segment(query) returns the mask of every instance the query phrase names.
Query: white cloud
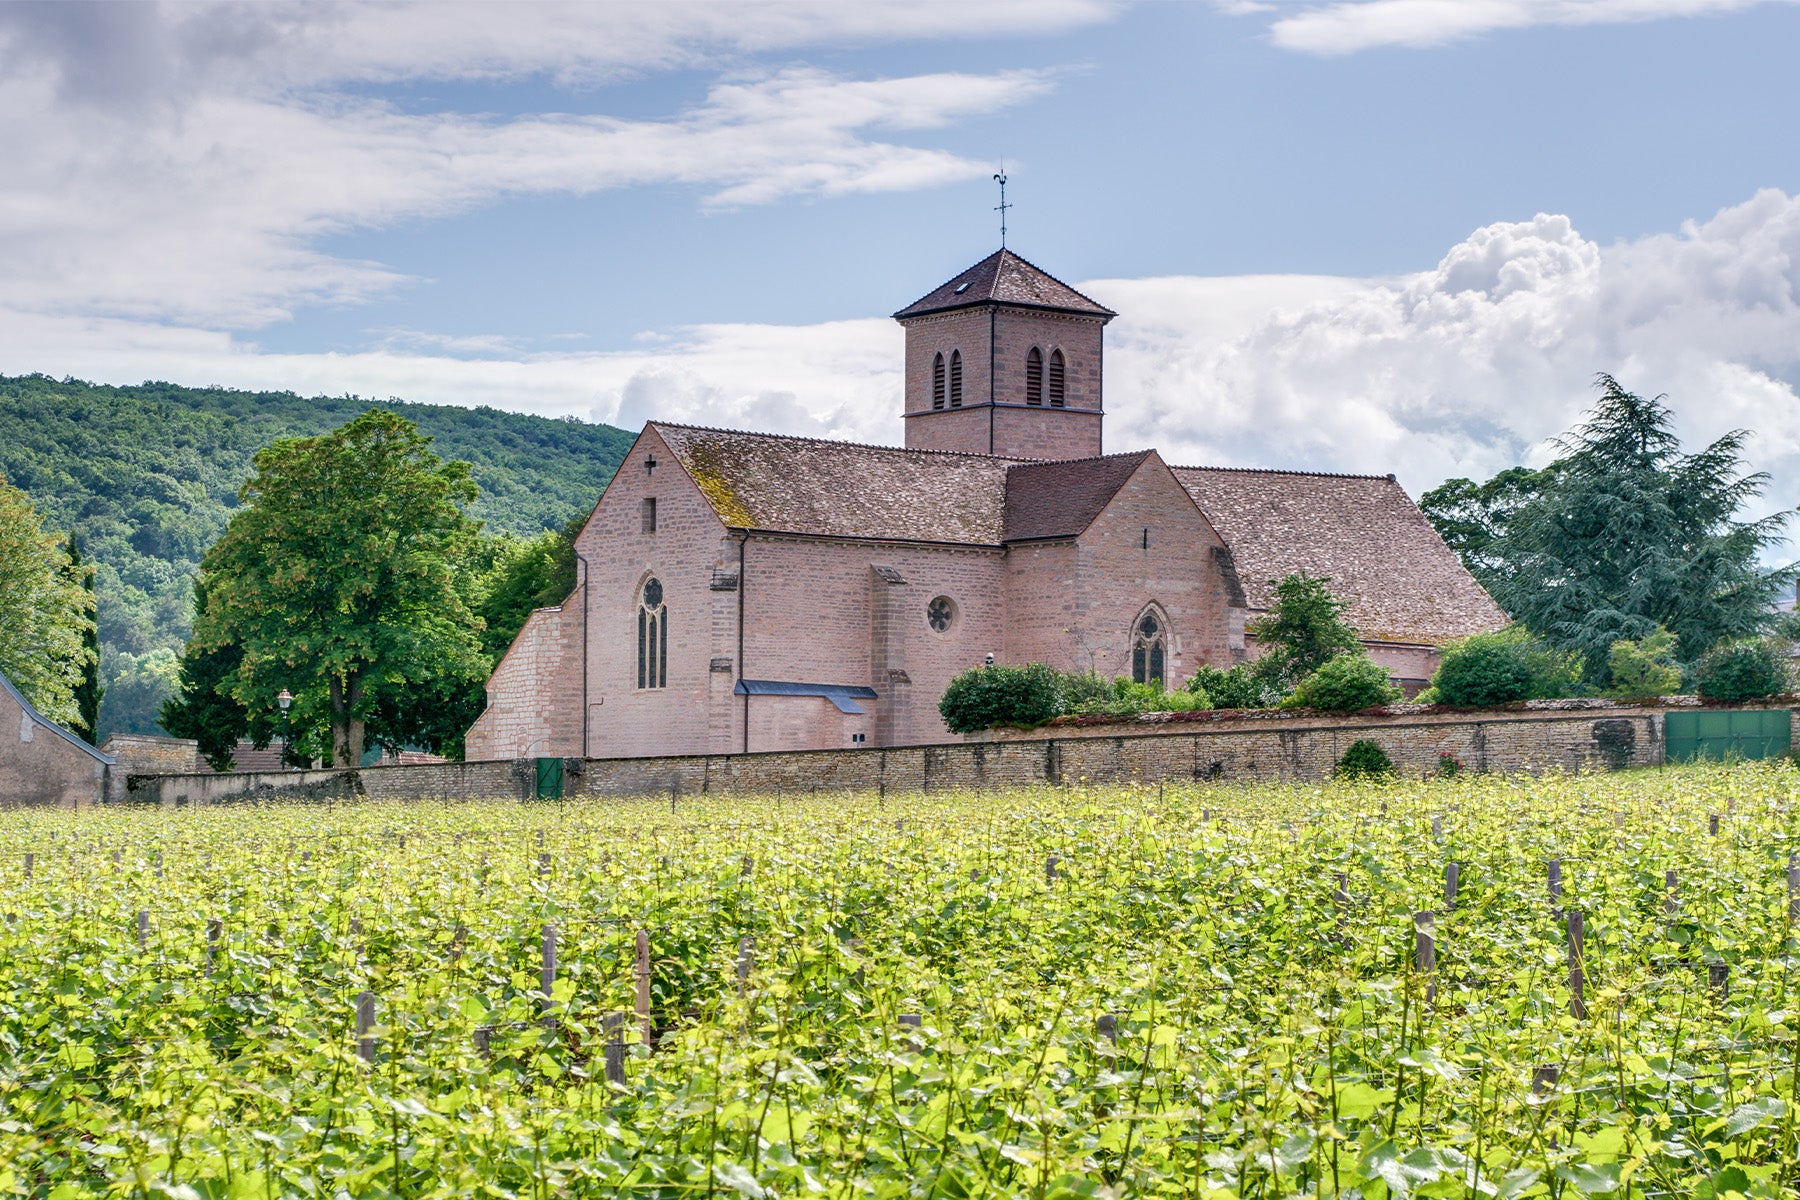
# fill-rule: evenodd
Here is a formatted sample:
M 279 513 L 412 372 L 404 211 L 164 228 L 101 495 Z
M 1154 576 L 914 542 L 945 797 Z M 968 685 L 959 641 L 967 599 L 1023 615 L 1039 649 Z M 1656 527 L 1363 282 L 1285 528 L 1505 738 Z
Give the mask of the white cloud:
M 1384 46 L 1430 47 L 1500 31 L 1547 25 L 1569 26 L 1624 23 L 1727 13 L 1767 3 L 1791 3 L 1795 0 L 1340 0 L 1277 19 L 1271 26 L 1272 41 L 1285 49 L 1320 55 L 1342 55 Z

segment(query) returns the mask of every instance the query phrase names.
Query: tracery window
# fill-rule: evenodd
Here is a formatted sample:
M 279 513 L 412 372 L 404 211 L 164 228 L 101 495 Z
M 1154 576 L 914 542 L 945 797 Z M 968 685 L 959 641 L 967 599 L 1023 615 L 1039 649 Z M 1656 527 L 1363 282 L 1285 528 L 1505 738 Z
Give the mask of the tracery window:
M 1133 630 L 1132 647 L 1132 677 L 1135 682 L 1163 686 L 1165 678 L 1165 664 L 1167 641 L 1167 629 L 1154 610 L 1142 614 Z
M 641 689 L 653 689 L 666 687 L 668 647 L 668 618 L 663 586 L 653 577 L 646 581 L 641 590 L 637 618 L 638 652 L 637 686 Z
M 929 602 L 927 609 L 927 620 L 930 627 L 935 633 L 946 633 L 955 621 L 956 609 L 954 602 L 948 596 L 938 596 Z
M 959 350 L 953 350 L 950 358 L 949 371 L 949 405 L 953 408 L 962 407 L 963 391 L 962 385 L 963 373 L 962 357 Z
M 933 409 L 944 409 L 946 400 L 946 365 L 945 356 L 940 352 L 935 355 L 933 365 Z
M 1034 346 L 1029 350 L 1026 363 L 1026 404 L 1034 406 L 1041 406 L 1043 402 L 1044 380 L 1044 360 L 1040 349 Z
M 1049 404 L 1054 407 L 1064 407 L 1066 399 L 1066 379 L 1065 360 L 1061 350 L 1053 350 L 1049 358 L 1048 371 Z

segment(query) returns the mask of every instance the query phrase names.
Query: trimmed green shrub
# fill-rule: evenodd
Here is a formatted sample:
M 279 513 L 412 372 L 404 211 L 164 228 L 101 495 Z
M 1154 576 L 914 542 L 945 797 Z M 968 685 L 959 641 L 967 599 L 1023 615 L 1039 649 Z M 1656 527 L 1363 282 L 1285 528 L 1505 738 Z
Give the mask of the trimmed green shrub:
M 940 713 L 951 731 L 961 734 L 978 732 L 999 725 L 1035 726 L 1058 715 L 1062 682 L 1057 671 L 1039 662 L 1020 667 L 1001 666 L 979 667 L 961 673 L 951 681 L 939 703 Z
M 1212 706 L 1230 709 L 1250 709 L 1272 707 L 1279 704 L 1286 690 L 1272 672 L 1261 667 L 1265 660 L 1260 659 L 1253 662 L 1240 663 L 1227 670 L 1204 665 L 1197 669 L 1186 685 L 1189 691 L 1207 695 Z
M 1105 704 L 1113 698 L 1113 683 L 1093 670 L 1059 674 L 1059 711 L 1065 714 L 1081 712 L 1088 706 Z
M 1204 692 L 1182 691 L 1166 692 L 1154 685 L 1137 683 L 1124 677 L 1113 680 L 1109 695 L 1084 699 L 1071 711 L 1078 715 L 1096 715 L 1127 717 L 1149 712 L 1203 711 L 1212 708 L 1211 702 Z
M 1695 668 L 1699 694 L 1708 698 L 1723 700 L 1744 700 L 1784 694 L 1794 686 L 1787 642 L 1771 639 L 1741 639 L 1720 644 L 1702 656 Z
M 1652 633 L 1638 640 L 1621 639 L 1613 642 L 1608 654 L 1609 696 L 1626 698 L 1668 695 L 1677 692 L 1681 685 L 1682 673 L 1676 658 L 1677 637 L 1672 632 L 1660 626 Z
M 1345 752 L 1337 764 L 1334 774 L 1337 779 L 1376 779 L 1392 777 L 1397 773 L 1391 758 L 1374 740 L 1362 739 L 1353 743 Z
M 1328 661 L 1301 681 L 1291 696 L 1283 703 L 1283 707 L 1304 707 L 1333 712 L 1352 712 L 1396 701 L 1402 694 L 1401 689 L 1391 683 L 1385 670 L 1362 653 L 1345 653 Z
M 1546 699 L 1575 694 L 1578 684 L 1579 660 L 1571 654 L 1559 653 L 1521 627 L 1514 626 L 1492 633 L 1474 635 L 1446 645 L 1428 691 L 1435 695 L 1434 703 L 1466 707 L 1482 707 L 1530 699 Z

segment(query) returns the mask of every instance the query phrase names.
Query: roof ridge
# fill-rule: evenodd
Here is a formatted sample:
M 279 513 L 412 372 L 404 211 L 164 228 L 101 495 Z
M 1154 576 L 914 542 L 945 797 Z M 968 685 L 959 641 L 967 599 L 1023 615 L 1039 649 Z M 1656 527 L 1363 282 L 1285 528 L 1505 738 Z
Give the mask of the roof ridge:
M 1030 460 L 1016 461 L 1008 470 L 1020 467 L 1042 467 L 1130 458 L 1135 457 L 1141 459 L 1158 452 L 1153 448 L 1144 449 L 1105 455 L 1084 456 L 1077 458 Z
M 970 452 L 863 443 L 836 439 L 679 423 L 654 419 L 645 423 L 656 427 L 809 443 L 836 447 L 866 449 L 904 454 L 981 459 L 1016 465 L 1028 465 L 1047 460 L 1037 460 Z
M 1009 255 L 1034 270 L 1039 272 L 1083 299 L 1099 308 L 1111 312 L 1106 306 L 1053 274 L 1005 247 L 998 253 Z
M 1395 473 L 1356 473 L 1274 468 L 1235 467 L 1197 465 L 1183 466 L 1177 465 L 1170 468 L 1176 471 L 1212 471 L 1248 474 L 1287 475 L 1312 477 L 1383 480 L 1398 483 Z
M 59 723 L 44 716 L 4 673 L 0 671 L 0 690 L 10 695 L 20 706 L 25 715 L 37 725 L 46 729 L 108 766 L 116 765 L 116 759 L 66 729 Z

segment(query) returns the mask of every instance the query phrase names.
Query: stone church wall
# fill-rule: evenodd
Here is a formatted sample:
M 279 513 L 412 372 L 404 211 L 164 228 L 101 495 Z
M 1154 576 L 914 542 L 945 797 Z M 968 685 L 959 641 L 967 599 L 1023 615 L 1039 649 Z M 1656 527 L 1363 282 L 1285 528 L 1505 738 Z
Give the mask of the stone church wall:
M 465 754 L 472 760 L 503 759 L 533 755 L 580 754 L 580 715 L 581 595 L 579 588 L 562 607 L 535 610 L 529 617 L 487 683 L 488 706 L 465 734 Z
M 1337 718 L 1291 714 L 1218 717 L 1202 722 L 1127 723 L 1045 729 L 972 741 L 883 749 L 670 756 L 586 761 L 570 765 L 570 792 L 601 797 L 790 794 L 854 790 L 892 793 L 1046 785 L 1184 782 L 1310 781 L 1326 777 L 1349 744 L 1364 737 L 1380 743 L 1403 774 L 1416 777 L 1437 771 L 1441 755 L 1453 755 L 1464 769 L 1505 773 L 1602 770 L 1662 765 L 1664 710 L 1620 706 L 1586 710 L 1489 713 L 1427 713 Z M 529 761 L 401 766 L 345 771 L 131 777 L 129 793 L 136 801 L 201 804 L 253 799 L 325 800 L 357 795 L 381 799 L 525 798 L 531 795 Z M 1800 710 L 1786 710 L 1799 727 Z
M 83 809 L 103 797 L 107 779 L 106 765 L 30 718 L 5 690 L 0 688 L 0 809 L 19 807 L 53 807 Z

